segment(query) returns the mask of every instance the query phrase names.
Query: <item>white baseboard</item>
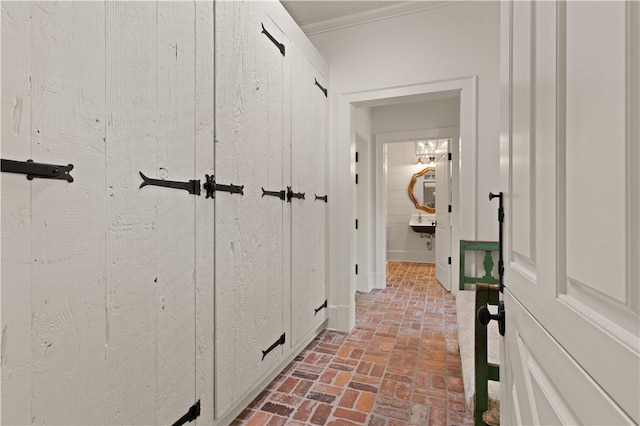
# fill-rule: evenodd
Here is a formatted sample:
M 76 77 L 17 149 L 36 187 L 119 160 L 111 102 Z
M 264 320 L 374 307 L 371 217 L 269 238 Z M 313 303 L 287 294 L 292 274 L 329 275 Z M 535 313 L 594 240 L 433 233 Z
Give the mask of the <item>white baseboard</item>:
M 416 251 L 394 250 L 387 250 L 387 261 L 415 262 L 416 263 L 435 263 L 435 252 L 423 251 Z

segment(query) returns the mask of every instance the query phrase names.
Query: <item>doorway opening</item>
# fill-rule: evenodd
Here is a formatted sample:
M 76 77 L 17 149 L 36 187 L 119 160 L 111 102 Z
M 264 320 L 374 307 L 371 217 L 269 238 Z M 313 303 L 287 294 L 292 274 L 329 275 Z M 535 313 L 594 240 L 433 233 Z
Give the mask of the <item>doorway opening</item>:
M 384 288 L 386 283 L 386 239 L 385 202 L 384 197 L 378 196 L 378 188 L 384 188 L 383 172 L 370 177 L 370 185 L 376 188 L 370 200 L 368 215 L 369 230 L 356 229 L 353 225 L 357 218 L 359 226 L 362 219 L 359 215 L 357 193 L 356 172 L 360 168 L 356 164 L 356 133 L 359 129 L 353 125 L 360 109 L 403 104 L 441 98 L 459 97 L 459 125 L 457 137 L 450 133 L 451 127 L 425 129 L 434 132 L 426 137 L 441 138 L 452 138 L 451 221 L 450 272 L 450 286 L 454 293 L 457 286 L 456 278 L 459 274 L 459 239 L 473 239 L 476 234 L 476 133 L 477 105 L 476 94 L 477 80 L 474 76 L 462 79 L 383 89 L 340 95 L 338 101 L 337 133 L 338 139 L 350 143 L 333 145 L 331 156 L 336 159 L 332 183 L 336 201 L 330 212 L 330 222 L 334 224 L 329 230 L 330 246 L 349 248 L 348 256 L 341 256 L 345 251 L 336 251 L 330 255 L 330 309 L 335 311 L 331 314 L 330 328 L 348 332 L 355 324 L 355 289 L 366 291 L 372 288 Z M 385 169 L 382 163 L 384 142 L 396 140 L 415 140 L 423 136 L 416 130 L 406 130 L 401 137 L 391 136 L 387 133 L 369 135 L 369 155 L 373 154 L 375 169 Z M 358 232 L 367 232 L 369 236 L 369 245 L 374 247 L 366 270 L 354 267 L 358 261 Z M 367 288 L 357 288 L 357 278 L 363 272 L 371 278 L 364 281 Z M 344 285 L 347 276 L 349 285 Z M 343 182 L 353 182 L 345 186 Z

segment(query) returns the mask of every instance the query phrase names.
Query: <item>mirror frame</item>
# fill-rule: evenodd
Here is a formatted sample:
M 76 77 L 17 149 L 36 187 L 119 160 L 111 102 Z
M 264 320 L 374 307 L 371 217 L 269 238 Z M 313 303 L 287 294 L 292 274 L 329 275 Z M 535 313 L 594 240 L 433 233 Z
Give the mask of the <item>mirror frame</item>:
M 408 189 L 408 193 L 410 198 L 413 202 L 417 209 L 422 210 L 428 213 L 436 213 L 436 208 L 430 208 L 426 206 L 419 203 L 413 192 L 414 187 L 418 179 L 429 171 L 435 171 L 435 167 L 430 167 L 425 168 L 422 170 L 414 174 L 409 184 Z

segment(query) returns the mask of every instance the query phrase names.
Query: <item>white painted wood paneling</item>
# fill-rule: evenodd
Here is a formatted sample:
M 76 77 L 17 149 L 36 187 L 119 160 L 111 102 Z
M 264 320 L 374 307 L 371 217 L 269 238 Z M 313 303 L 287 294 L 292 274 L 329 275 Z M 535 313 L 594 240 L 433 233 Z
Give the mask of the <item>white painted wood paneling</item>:
M 24 175 L 3 173 L 1 177 L 1 245 L 2 249 L 1 278 L 2 288 L 0 362 L 2 366 L 1 387 L 2 422 L 6 424 L 31 424 L 32 363 L 31 336 L 32 314 L 31 301 L 31 185 Z M 2 30 L 1 117 L 1 158 L 22 161 L 31 158 L 30 134 L 31 128 L 31 46 L 30 42 L 32 30 L 29 7 L 16 3 L 2 2 Z
M 321 310 L 316 314 L 315 309 L 322 305 L 326 299 L 325 269 L 326 245 L 325 239 L 326 211 L 326 203 L 315 200 L 315 195 L 323 196 L 327 195 L 325 178 L 326 170 L 325 154 L 326 146 L 326 96 L 315 84 L 315 78 L 325 88 L 326 83 L 322 75 L 317 72 L 303 53 L 294 46 L 292 50 L 292 95 L 291 184 L 294 192 L 305 192 L 305 200 L 292 199 L 291 204 L 291 274 L 292 334 L 291 345 L 294 346 L 312 330 L 318 327 L 326 317 L 326 309 Z
M 221 2 L 216 4 L 216 144 L 215 169 L 217 183 L 245 185 L 244 195 L 216 193 L 216 300 L 215 313 L 216 389 L 225 389 L 216 393 L 216 417 L 222 417 L 273 368 L 283 356 L 285 347 L 279 346 L 262 359 L 262 352 L 278 339 L 284 331 L 284 317 L 289 313 L 284 307 L 283 273 L 284 203 L 278 198 L 262 196 L 261 187 L 270 190 L 284 190 L 283 171 L 283 57 L 275 45 L 263 34 L 261 24 L 276 40 L 284 40 L 281 31 L 254 3 L 236 2 Z
M 214 260 L 214 207 L 215 199 L 208 199 L 204 197 L 196 197 L 196 250 L 195 254 L 196 306 L 196 356 L 195 360 L 196 388 L 196 400 L 201 400 L 201 414 L 195 424 L 210 425 L 214 423 Z M 196 146 L 195 165 L 195 176 L 203 180 L 206 174 L 213 175 L 214 145 L 214 115 L 215 111 L 214 96 L 214 6 L 212 2 L 196 2 L 195 39 L 195 142 Z
M 83 3 L 49 2 L 32 6 L 31 64 L 32 68 L 31 153 L 35 161 L 58 164 L 74 164 L 72 184 L 59 180 L 35 179 L 32 183 L 31 239 L 32 251 L 32 286 L 31 290 L 33 371 L 32 398 L 32 423 L 67 424 L 104 424 L 106 420 L 105 400 L 106 396 L 105 319 L 105 223 L 106 219 L 105 168 L 105 26 L 104 3 Z
M 158 260 L 157 256 L 158 226 L 156 207 L 157 189 L 148 187 L 140 190 L 139 170 L 153 177 L 157 169 L 157 137 L 158 133 L 157 112 L 157 6 L 155 2 L 107 2 L 106 7 L 106 70 L 107 109 L 108 115 L 106 138 L 107 148 L 107 252 L 106 325 L 108 374 L 107 379 L 107 405 L 109 424 L 146 424 L 169 420 L 156 417 L 157 375 L 157 328 Z
M 159 366 L 157 384 L 157 414 L 159 422 L 171 422 L 180 418 L 193 403 L 195 380 L 195 216 L 195 197 L 187 192 L 162 188 L 143 188 L 156 193 L 157 226 L 158 292 L 156 296 L 157 312 L 157 362 Z M 195 71 L 194 2 L 158 2 L 158 76 L 158 103 L 157 172 L 158 177 L 172 180 L 187 181 L 194 178 L 195 152 Z

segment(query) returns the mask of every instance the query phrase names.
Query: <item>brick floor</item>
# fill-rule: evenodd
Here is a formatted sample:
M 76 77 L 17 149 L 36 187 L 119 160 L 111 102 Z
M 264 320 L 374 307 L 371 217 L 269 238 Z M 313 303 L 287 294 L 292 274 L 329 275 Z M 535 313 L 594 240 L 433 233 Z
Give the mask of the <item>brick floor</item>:
M 237 425 L 367 425 L 375 426 L 416 425 L 452 425 L 473 424 L 473 419 L 465 410 L 460 358 L 457 347 L 457 333 L 454 298 L 435 279 L 434 265 L 399 262 L 389 262 L 387 268 L 387 289 L 356 294 L 356 328 L 349 334 L 327 331 L 320 334 L 304 350 L 250 405 L 232 424 Z

